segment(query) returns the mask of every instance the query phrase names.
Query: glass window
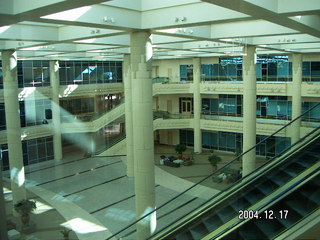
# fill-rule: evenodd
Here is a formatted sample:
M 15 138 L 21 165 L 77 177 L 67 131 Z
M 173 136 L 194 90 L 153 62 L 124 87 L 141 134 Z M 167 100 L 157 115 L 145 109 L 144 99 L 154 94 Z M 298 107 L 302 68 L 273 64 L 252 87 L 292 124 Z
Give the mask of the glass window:
M 104 70 L 102 64 L 103 63 L 97 63 L 97 83 L 103 83 L 104 77 Z
M 289 79 L 289 63 L 287 62 L 278 62 L 277 65 L 277 71 L 278 81 L 288 81 Z
M 6 120 L 5 115 L 6 117 L 5 112 L 5 107 L 4 103 L 0 103 L 0 130 L 6 130 Z
M 311 63 L 309 62 L 303 62 L 302 67 L 302 73 L 303 81 L 310 81 L 311 73 Z
M 9 168 L 9 161 L 8 152 L 8 148 L 7 144 L 3 144 L 4 145 L 1 145 L 2 161 L 3 166 L 3 170 L 8 170 Z
M 47 157 L 46 155 L 47 160 L 49 160 L 53 159 L 54 155 L 53 147 L 53 143 L 54 142 L 50 141 L 49 142 L 50 139 L 50 138 L 49 137 L 49 140 L 48 139 L 46 142 L 46 151 Z M 51 140 L 53 139 L 51 138 Z
M 227 138 L 226 134 L 222 133 L 224 132 L 219 132 L 219 149 L 222 150 L 227 150 Z
M 97 83 L 97 66 L 96 66 L 92 64 L 90 64 L 89 67 L 89 75 L 90 83 L 93 84 Z M 120 73 L 122 71 L 121 67 L 120 69 Z
M 219 73 L 219 81 L 227 81 L 228 79 L 227 71 L 227 67 L 226 63 L 225 65 L 221 65 L 220 63 L 219 67 L 219 71 L 218 69 Z
M 38 158 L 38 154 L 37 147 L 36 145 L 28 145 L 28 155 L 29 163 L 36 163 Z
M 24 67 L 23 72 L 23 74 L 24 86 L 29 87 L 33 86 L 33 72 L 31 67 Z
M 207 98 L 203 98 L 202 101 L 202 112 L 205 113 L 210 113 L 210 99 Z
M 228 113 L 233 114 L 231 115 L 236 114 L 236 98 L 228 98 Z
M 228 64 L 227 67 L 227 75 L 228 81 L 236 81 L 237 79 L 237 64 Z
M 234 151 L 236 147 L 236 135 L 232 133 L 226 133 L 226 144 L 227 142 L 226 146 L 228 151 Z
M 2 68 L 0 65 L 0 89 L 3 89 L 3 75 Z
M 311 81 L 320 81 L 320 62 L 311 62 Z
M 219 111 L 219 99 L 209 99 L 211 100 L 211 104 L 210 104 L 211 106 L 210 111 L 211 109 L 211 113 L 218 113 Z

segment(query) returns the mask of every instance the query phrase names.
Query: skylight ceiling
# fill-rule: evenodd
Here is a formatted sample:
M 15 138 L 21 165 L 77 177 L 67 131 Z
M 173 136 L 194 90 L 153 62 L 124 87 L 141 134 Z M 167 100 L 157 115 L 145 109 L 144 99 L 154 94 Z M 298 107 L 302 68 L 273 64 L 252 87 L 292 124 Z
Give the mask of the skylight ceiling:
M 311 0 L 303 2 L 299 0 L 274 0 L 270 1 L 252 0 L 136 0 L 118 0 L 106 1 L 92 0 L 88 1 L 54 0 L 45 2 L 36 0 L 24 1 L 15 0 L 11 1 L 1 1 L 0 20 L 0 50 L 17 49 L 19 57 L 26 59 L 86 59 L 91 60 L 122 59 L 123 54 L 130 53 L 130 32 L 149 29 L 153 35 L 154 53 L 155 59 L 172 58 L 223 56 L 243 54 L 247 45 L 256 45 L 258 54 L 319 53 L 320 41 L 320 5 L 318 0 Z

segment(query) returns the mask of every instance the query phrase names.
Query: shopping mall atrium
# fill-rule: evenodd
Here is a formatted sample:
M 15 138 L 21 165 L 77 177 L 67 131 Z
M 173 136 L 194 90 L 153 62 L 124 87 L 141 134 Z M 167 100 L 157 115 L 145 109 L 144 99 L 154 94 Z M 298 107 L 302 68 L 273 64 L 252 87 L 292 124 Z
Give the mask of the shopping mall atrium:
M 136 239 L 319 239 L 320 213 L 320 0 L 120 0 L 101 1 L 53 0 L 40 1 L 34 0 L 0 0 L 0 147 L 1 153 L 0 216 L 0 239 L 63 239 L 63 232 L 73 240 Z M 26 199 L 36 203 L 36 209 L 31 209 L 30 221 L 22 223 L 16 206 Z

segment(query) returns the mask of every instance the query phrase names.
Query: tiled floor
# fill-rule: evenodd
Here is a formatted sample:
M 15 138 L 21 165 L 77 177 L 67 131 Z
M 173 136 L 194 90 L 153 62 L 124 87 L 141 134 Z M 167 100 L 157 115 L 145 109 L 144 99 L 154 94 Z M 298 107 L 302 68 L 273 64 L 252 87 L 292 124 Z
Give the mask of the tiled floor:
M 135 219 L 135 203 L 133 178 L 127 177 L 123 161 L 124 156 L 110 157 L 100 157 L 84 158 L 82 152 L 77 151 L 67 154 L 63 161 L 50 161 L 26 167 L 26 177 L 30 193 L 36 194 L 50 205 L 57 209 L 61 216 L 54 210 L 58 220 L 50 216 L 41 222 L 59 229 L 61 223 L 68 221 L 67 225 L 73 229 L 79 239 L 86 239 L 101 240 L 123 228 Z M 155 155 L 156 171 L 156 203 L 157 207 L 169 200 L 180 192 L 191 186 L 195 182 L 213 171 L 207 160 L 209 152 L 205 152 L 201 155 L 195 155 L 195 164 L 191 166 L 182 166 L 178 169 L 159 165 L 159 155 L 164 154 L 168 155 L 173 154 L 173 147 L 157 146 Z M 184 195 L 157 211 L 157 227 L 160 228 L 172 222 L 179 216 L 195 208 L 218 191 L 208 188 L 204 184 Z M 37 238 L 48 240 L 58 238 L 49 231 L 45 238 L 39 233 Z M 223 154 L 223 164 L 233 158 L 233 155 Z M 184 154 L 190 155 L 191 149 Z M 132 226 L 127 232 L 133 231 Z M 77 239 L 74 234 L 71 239 Z M 174 213 L 171 209 L 177 209 Z
M 31 199 L 36 201 L 37 208 L 31 216 L 31 221 L 36 224 L 36 232 L 29 234 L 25 234 L 21 233 L 21 240 L 30 239 L 30 240 L 45 239 L 62 239 L 63 235 L 59 232 L 64 229 L 62 225 L 67 221 L 52 207 L 52 206 L 42 199 L 36 195 L 29 191 L 27 193 L 27 198 Z M 9 183 L 4 181 L 4 186 L 5 198 L 6 206 L 7 220 L 10 220 L 16 224 L 16 229 L 21 229 L 21 222 L 20 217 L 14 217 L 12 214 L 12 198 Z M 69 233 L 70 239 L 78 239 L 74 231 Z

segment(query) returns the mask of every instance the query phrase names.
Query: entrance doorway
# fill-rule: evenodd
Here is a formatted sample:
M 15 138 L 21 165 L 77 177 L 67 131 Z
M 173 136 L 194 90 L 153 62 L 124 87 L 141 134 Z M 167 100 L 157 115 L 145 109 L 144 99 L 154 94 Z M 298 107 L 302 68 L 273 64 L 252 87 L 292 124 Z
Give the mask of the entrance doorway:
M 181 103 L 180 110 L 181 108 L 181 113 L 186 114 L 192 114 L 193 110 L 193 102 L 191 98 L 183 98 L 181 99 Z

